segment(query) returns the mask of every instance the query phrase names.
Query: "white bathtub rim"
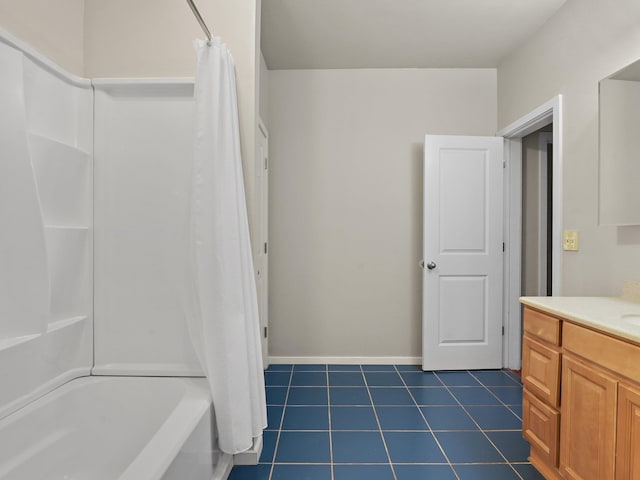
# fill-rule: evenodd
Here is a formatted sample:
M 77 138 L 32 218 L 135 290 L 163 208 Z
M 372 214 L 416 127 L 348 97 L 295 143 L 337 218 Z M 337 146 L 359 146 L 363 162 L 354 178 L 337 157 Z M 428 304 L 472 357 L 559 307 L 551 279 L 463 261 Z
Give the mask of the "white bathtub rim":
M 205 384 L 194 379 L 190 379 L 195 384 L 194 388 L 200 391 L 202 395 L 198 395 L 193 391 L 189 391 L 188 395 L 182 399 L 151 439 L 117 480 L 159 480 L 167 470 L 185 442 L 212 404 L 211 397 Z M 149 471 L 149 465 L 155 465 L 154 471 Z
M 146 377 L 132 376 L 128 377 L 120 376 L 96 376 L 88 374 L 74 376 L 62 383 L 57 383 L 51 388 L 11 414 L 0 418 L 0 428 L 5 425 L 27 416 L 34 411 L 54 401 L 60 397 L 82 388 L 89 384 L 108 382 L 115 379 L 126 378 L 137 378 L 146 379 L 157 378 L 174 379 L 178 381 L 184 381 L 191 383 L 190 381 L 198 381 L 198 378 L 184 377 Z M 55 383 L 53 381 L 48 383 Z M 57 377 L 55 380 L 61 377 Z
M 2 425 L 5 419 L 24 410 L 29 408 L 34 403 L 47 395 L 51 394 L 61 387 L 76 379 L 89 377 L 91 369 L 83 367 L 65 371 L 64 373 L 42 384 L 36 389 L 23 396 L 16 399 L 0 407 L 0 425 Z
M 185 386 L 185 391 L 180 399 L 173 409 L 169 411 L 167 416 L 150 439 L 138 453 L 131 463 L 118 478 L 118 480 L 156 480 L 161 479 L 198 423 L 212 406 L 211 396 L 205 379 L 184 377 L 124 377 L 92 376 L 88 375 L 73 378 L 0 420 L 0 430 L 15 422 L 19 422 L 35 412 L 67 395 L 92 385 L 111 382 L 126 378 L 138 378 L 144 381 L 173 381 L 181 383 Z M 218 464 L 224 458 L 221 454 Z M 149 465 L 154 465 L 152 470 Z
M 227 480 L 229 476 L 234 465 L 233 455 L 226 453 L 221 453 L 221 455 L 216 466 L 212 480 Z

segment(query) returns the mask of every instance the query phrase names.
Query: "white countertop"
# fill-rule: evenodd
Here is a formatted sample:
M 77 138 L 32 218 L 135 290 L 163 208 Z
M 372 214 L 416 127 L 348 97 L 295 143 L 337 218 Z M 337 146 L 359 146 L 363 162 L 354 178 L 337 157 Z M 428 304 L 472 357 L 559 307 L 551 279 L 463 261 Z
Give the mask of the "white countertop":
M 640 302 L 618 297 L 520 297 L 521 303 L 531 307 L 607 333 L 630 340 L 636 343 L 640 343 Z

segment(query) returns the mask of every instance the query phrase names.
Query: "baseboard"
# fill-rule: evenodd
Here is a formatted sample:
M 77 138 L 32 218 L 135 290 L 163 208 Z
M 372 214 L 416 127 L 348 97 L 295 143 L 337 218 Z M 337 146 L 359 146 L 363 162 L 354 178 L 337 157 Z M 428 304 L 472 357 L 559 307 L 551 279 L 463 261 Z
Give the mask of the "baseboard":
M 356 357 L 312 357 L 306 356 L 302 357 L 284 356 L 269 356 L 270 364 L 347 364 L 351 365 L 356 364 L 380 364 L 389 365 L 393 364 L 402 365 L 420 365 L 422 362 L 422 357 L 404 356 Z
M 251 448 L 243 452 L 233 455 L 233 465 L 256 465 L 259 463 L 259 459 L 262 452 L 263 444 L 263 438 L 261 434 L 260 436 L 253 439 L 253 444 Z

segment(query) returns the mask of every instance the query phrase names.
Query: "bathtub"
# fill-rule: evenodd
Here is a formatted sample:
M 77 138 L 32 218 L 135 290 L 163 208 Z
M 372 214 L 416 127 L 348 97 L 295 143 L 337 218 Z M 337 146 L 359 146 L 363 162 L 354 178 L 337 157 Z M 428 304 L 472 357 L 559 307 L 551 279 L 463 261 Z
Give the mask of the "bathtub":
M 129 377 L 101 377 L 94 376 L 75 379 L 10 415 L 0 421 L 0 480 L 224 480 L 232 467 L 232 457 L 216 450 L 211 399 L 204 379 L 191 378 Z

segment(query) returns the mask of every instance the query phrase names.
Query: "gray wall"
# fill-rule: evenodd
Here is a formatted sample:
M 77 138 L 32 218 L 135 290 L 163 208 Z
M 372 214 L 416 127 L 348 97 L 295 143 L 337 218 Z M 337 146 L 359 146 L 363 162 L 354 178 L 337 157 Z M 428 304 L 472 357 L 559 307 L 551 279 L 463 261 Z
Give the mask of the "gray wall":
M 323 357 L 416 357 L 421 355 L 421 271 L 417 264 L 422 257 L 422 208 L 423 142 L 425 134 L 493 135 L 496 130 L 496 71 L 492 69 L 412 69 L 362 70 L 275 70 L 269 72 L 270 190 L 270 355 L 278 357 L 318 356 Z
M 538 296 L 539 256 L 539 232 L 540 204 L 539 151 L 538 147 L 539 139 L 539 133 L 534 133 L 523 138 L 522 177 L 522 191 L 523 195 L 522 216 L 523 231 L 522 236 L 522 280 L 521 291 L 522 295 L 531 296 Z
M 562 290 L 562 295 L 618 295 L 623 279 L 636 280 L 640 278 L 640 227 L 598 227 L 598 81 L 640 57 L 640 3 L 635 0 L 620 0 L 614 4 L 600 0 L 568 0 L 558 13 L 547 22 L 540 31 L 506 59 L 498 68 L 498 124 L 502 128 L 558 94 L 563 94 L 563 202 L 564 230 L 579 230 L 580 252 L 564 252 Z
M 25 42 L 70 72 L 78 76 L 84 76 L 84 0 L 0 0 L 0 26 Z

